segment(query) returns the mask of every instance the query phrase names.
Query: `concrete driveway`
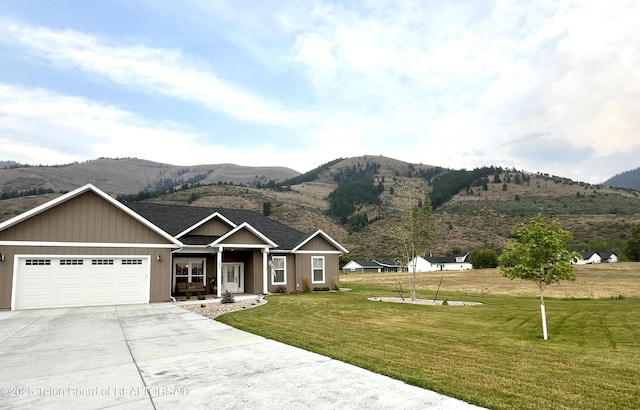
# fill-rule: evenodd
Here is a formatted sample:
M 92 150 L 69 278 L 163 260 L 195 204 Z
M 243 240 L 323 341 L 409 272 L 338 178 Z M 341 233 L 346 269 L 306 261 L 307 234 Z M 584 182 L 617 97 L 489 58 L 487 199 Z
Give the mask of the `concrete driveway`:
M 322 408 L 351 409 L 374 408 L 423 409 L 469 409 L 478 407 L 322 356 L 238 330 L 188 311 L 173 304 L 156 304 L 64 309 L 0 312 L 0 408 L 157 409 L 189 408 L 267 409 Z

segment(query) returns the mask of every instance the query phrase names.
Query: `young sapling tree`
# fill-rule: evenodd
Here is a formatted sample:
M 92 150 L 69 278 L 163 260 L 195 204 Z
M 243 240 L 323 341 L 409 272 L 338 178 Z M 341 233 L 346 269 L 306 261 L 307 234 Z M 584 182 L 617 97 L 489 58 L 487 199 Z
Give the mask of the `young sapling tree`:
M 527 224 L 522 223 L 515 226 L 512 231 L 513 239 L 508 242 L 499 258 L 500 267 L 504 276 L 510 279 L 517 278 L 534 282 L 539 287 L 540 295 L 543 332 L 544 341 L 548 339 L 544 293 L 547 286 L 554 283 L 558 283 L 563 280 L 576 281 L 571 262 L 577 253 L 568 251 L 566 243 L 572 239 L 572 233 L 561 228 L 557 220 L 547 223 L 543 214 L 539 214 Z

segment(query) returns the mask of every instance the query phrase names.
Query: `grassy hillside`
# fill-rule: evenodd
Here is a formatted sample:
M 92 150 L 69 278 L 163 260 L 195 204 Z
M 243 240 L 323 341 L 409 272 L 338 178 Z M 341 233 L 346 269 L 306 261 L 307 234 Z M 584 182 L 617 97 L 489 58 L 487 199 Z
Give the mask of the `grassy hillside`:
M 16 168 L 0 169 L 0 192 L 23 191 L 35 188 L 52 189 L 56 192 L 72 190 L 89 182 L 114 195 L 137 193 L 146 189 L 155 190 L 158 185 L 169 180 L 178 183 L 196 180 L 204 184 L 223 182 L 233 182 L 237 184 L 251 184 L 257 181 L 280 180 L 297 176 L 299 172 L 283 167 L 250 167 L 231 164 L 198 165 L 192 166 L 177 166 L 132 158 L 114 159 L 103 158 L 95 160 L 59 166 L 33 166 Z
M 343 243 L 351 252 L 351 258 L 372 258 L 391 257 L 391 231 L 398 218 L 403 205 L 402 184 L 408 183 L 424 194 L 432 188 L 425 179 L 416 176 L 420 169 L 430 169 L 425 165 L 413 165 L 385 157 L 366 156 L 342 160 L 320 174 L 316 181 L 291 186 L 291 191 L 278 192 L 273 190 L 231 186 L 217 186 L 199 187 L 168 195 L 156 200 L 165 202 L 184 203 L 195 193 L 194 205 L 240 207 L 262 212 L 262 204 L 268 200 L 272 205 L 272 217 L 304 231 L 321 228 Z M 507 183 L 505 191 L 502 183 L 488 183 L 486 191 L 478 186 L 472 194 L 463 190 L 450 201 L 435 210 L 433 216 L 434 236 L 429 250 L 436 254 L 444 254 L 455 248 L 467 251 L 482 247 L 501 249 L 509 237 L 512 228 L 517 222 L 526 221 L 539 212 L 558 218 L 563 226 L 573 232 L 576 242 L 589 242 L 600 238 L 620 245 L 635 225 L 640 224 L 640 198 L 637 192 L 599 187 L 551 176 L 532 174 L 528 183 Z M 339 169 L 365 163 L 374 160 L 382 165 L 373 183 L 383 182 L 385 188 L 379 205 L 362 205 L 355 212 L 365 212 L 373 222 L 361 232 L 350 233 L 335 220 L 326 216 L 327 198 L 337 185 L 333 180 Z M 500 176 L 501 181 L 514 180 L 513 173 L 503 172 Z
M 214 169 L 200 184 L 207 184 L 165 194 L 152 200 L 157 202 L 241 208 L 262 212 L 264 202 L 271 202 L 271 217 L 303 231 L 309 231 L 321 228 L 346 246 L 352 258 L 388 258 L 392 256 L 390 232 L 398 220 L 406 199 L 402 184 L 408 184 L 423 195 L 432 189 L 432 185 L 419 175 L 434 168 L 428 165 L 414 164 L 380 156 L 364 156 L 344 159 L 322 169 L 315 180 L 298 184 L 286 189 L 258 189 L 236 184 L 245 183 L 259 175 L 255 168 L 238 173 L 248 179 L 232 181 L 237 185 L 218 184 L 220 175 L 232 176 L 231 169 L 242 169 L 223 166 L 183 167 L 185 177 Z M 468 251 L 483 247 L 499 249 L 503 247 L 516 223 L 526 221 L 539 212 L 559 219 L 563 227 L 573 232 L 577 244 L 602 239 L 618 250 L 634 225 L 640 224 L 640 193 L 632 190 L 607 188 L 542 174 L 527 174 L 527 179 L 520 178 L 523 172 L 503 171 L 497 178 L 502 182 L 494 183 L 494 177 L 490 177 L 485 189 L 481 186 L 474 186 L 468 191 L 464 188 L 448 202 L 434 210 L 432 226 L 434 233 L 429 250 L 435 254 L 445 254 L 455 248 Z M 381 164 L 373 182 L 385 186 L 378 205 L 358 205 L 356 212 L 366 214 L 371 222 L 364 230 L 350 233 L 346 226 L 326 215 L 329 194 L 338 187 L 334 177 L 348 167 L 363 166 L 368 162 Z M 0 218 L 5 219 L 53 197 L 45 195 L 0 201 Z M 121 175 L 117 179 L 99 186 L 115 196 L 128 179 Z M 149 163 L 147 169 L 153 169 L 157 176 L 160 171 L 165 178 L 178 176 L 176 170 L 164 165 Z M 277 168 L 269 168 L 273 173 L 267 178 L 282 181 L 291 176 L 276 178 Z M 79 165 L 102 165 L 99 160 Z M 124 164 L 140 160 L 119 160 Z

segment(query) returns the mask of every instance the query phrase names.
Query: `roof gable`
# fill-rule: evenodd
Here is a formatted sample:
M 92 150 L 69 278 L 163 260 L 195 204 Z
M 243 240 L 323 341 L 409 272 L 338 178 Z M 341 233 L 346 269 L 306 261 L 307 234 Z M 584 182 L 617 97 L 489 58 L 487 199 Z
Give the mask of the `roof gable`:
M 247 210 L 222 208 L 211 208 L 180 205 L 135 202 L 125 204 L 143 216 L 156 224 L 170 234 L 183 237 L 194 234 L 212 220 L 218 219 L 230 225 L 231 230 L 246 222 L 277 245 L 277 250 L 292 250 L 306 235 L 300 231 L 255 212 Z
M 152 223 L 107 194 L 91 184 L 87 184 L 70 192 L 23 213 L 0 224 L 0 232 L 1 232 L 56 209 L 68 205 L 74 200 L 90 193 L 95 194 L 99 201 L 104 201 L 111 206 L 116 208 L 118 212 L 122 212 L 129 218 L 131 218 L 167 241 L 179 247 L 183 245 L 180 242 Z
M 196 235 L 201 235 L 205 234 L 210 235 L 223 235 L 232 229 L 237 227 L 237 225 L 230 221 L 218 212 L 214 212 L 213 214 L 192 226 L 175 236 L 179 238 L 187 234 Z
M 277 244 L 272 241 L 267 237 L 247 223 L 246 222 L 230 231 L 213 242 L 209 246 L 213 246 L 225 244 L 225 242 L 231 242 L 232 244 L 253 245 L 262 245 L 264 244 L 270 247 L 277 247 Z M 242 231 L 249 231 L 252 237 L 258 239 L 257 241 L 242 239 L 238 242 L 233 242 L 233 238 L 238 236 Z
M 341 245 L 336 241 L 320 229 L 315 232 L 308 235 L 296 246 L 292 250 L 292 252 L 314 251 L 312 250 L 303 249 L 309 242 L 318 237 L 322 238 L 332 246 L 336 250 L 332 252 L 348 253 L 348 250 Z

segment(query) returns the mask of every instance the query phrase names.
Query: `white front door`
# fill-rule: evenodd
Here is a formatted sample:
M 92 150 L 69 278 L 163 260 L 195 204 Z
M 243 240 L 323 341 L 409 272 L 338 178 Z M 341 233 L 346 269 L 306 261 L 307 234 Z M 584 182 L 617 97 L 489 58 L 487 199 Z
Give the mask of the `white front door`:
M 222 280 L 223 284 L 222 288 L 223 292 L 228 290 L 233 293 L 244 293 L 244 278 L 243 280 L 244 272 L 244 265 L 241 263 L 222 263 Z

